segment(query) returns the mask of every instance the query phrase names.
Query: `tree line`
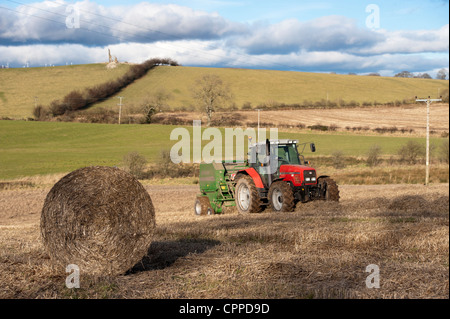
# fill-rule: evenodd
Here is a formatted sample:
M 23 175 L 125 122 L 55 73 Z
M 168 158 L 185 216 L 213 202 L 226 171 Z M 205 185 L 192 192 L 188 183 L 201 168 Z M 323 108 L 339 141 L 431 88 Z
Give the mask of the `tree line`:
M 82 92 L 74 90 L 69 93 L 61 100 L 53 100 L 49 106 L 37 105 L 32 112 L 36 119 L 42 119 L 50 115 L 54 117 L 66 114 L 66 113 L 85 109 L 93 104 L 111 96 L 115 94 L 136 80 L 140 78 L 153 68 L 160 65 L 180 66 L 177 62 L 168 58 L 152 58 L 140 64 L 132 65 L 128 71 L 122 76 L 114 80 L 87 88 Z
M 394 75 L 394 77 L 407 78 L 415 78 L 432 79 L 432 77 L 427 73 L 419 73 L 415 74 L 411 72 L 407 71 L 402 71 Z M 441 80 L 446 80 L 448 75 L 448 73 L 446 69 L 443 68 L 438 71 L 436 75 L 436 79 Z M 366 75 L 370 76 L 381 76 L 381 74 L 377 72 L 373 72 Z M 356 73 L 352 72 L 351 72 L 347 74 L 350 75 L 357 75 Z
M 410 78 L 417 78 L 432 79 L 432 77 L 427 73 L 420 73 L 416 75 L 408 71 L 403 71 L 398 73 L 393 77 Z M 446 80 L 447 78 L 448 72 L 445 70 L 447 69 L 442 69 L 438 71 L 436 75 L 436 79 L 442 80 Z

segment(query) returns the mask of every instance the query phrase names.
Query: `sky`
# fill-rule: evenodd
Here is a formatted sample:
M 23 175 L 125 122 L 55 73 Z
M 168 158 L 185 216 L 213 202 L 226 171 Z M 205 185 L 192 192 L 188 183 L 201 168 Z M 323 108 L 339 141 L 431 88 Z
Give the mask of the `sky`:
M 326 72 L 366 74 L 375 72 L 385 76 L 391 76 L 405 70 L 415 74 L 427 73 L 434 77 L 441 68 L 449 69 L 449 0 L 408 0 L 396 1 L 376 0 L 306 1 L 302 0 L 256 1 L 215 0 L 131 1 L 114 0 L 54 1 L 0 0 L 0 65 L 12 67 L 30 67 L 107 62 L 108 50 L 121 61 L 139 63 L 154 57 L 169 57 L 186 66 L 197 66 L 266 69 L 312 72 Z

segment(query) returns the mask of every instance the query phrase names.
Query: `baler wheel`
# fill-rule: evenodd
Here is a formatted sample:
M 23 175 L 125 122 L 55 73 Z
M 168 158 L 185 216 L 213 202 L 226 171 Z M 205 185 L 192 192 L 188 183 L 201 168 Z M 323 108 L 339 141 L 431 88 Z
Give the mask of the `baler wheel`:
M 212 207 L 211 207 L 209 199 L 207 196 L 198 196 L 195 202 L 194 209 L 194 211 L 196 215 L 212 215 L 213 213 Z

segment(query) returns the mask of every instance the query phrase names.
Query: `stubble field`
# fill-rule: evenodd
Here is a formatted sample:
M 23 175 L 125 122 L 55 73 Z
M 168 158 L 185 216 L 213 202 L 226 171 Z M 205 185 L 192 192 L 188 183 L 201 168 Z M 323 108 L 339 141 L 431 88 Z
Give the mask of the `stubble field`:
M 114 278 L 81 278 L 81 289 L 69 289 L 65 287 L 66 272 L 53 268 L 40 240 L 39 229 L 40 212 L 49 187 L 0 190 L 0 298 L 449 298 L 449 184 L 436 184 L 429 186 L 403 185 L 375 185 L 371 186 L 341 185 L 341 203 L 315 202 L 299 205 L 294 213 L 277 214 L 268 210 L 256 215 L 240 215 L 232 211 L 217 216 L 194 216 L 193 203 L 198 190 L 198 185 L 146 185 L 156 209 L 156 234 L 146 257 L 125 275 Z M 380 270 L 380 288 L 366 288 L 366 279 L 369 273 L 364 271 L 369 264 L 376 264 Z
M 323 125 L 328 126 L 335 125 L 337 131 L 345 131 L 347 127 L 354 128 L 352 127 L 366 128 L 373 131 L 378 128 L 388 128 L 395 127 L 399 130 L 404 129 L 413 131 L 409 136 L 426 136 L 426 103 L 413 105 L 406 105 L 399 107 L 380 106 L 376 107 L 332 108 L 321 108 L 293 110 L 262 110 L 260 113 L 260 121 L 264 126 L 277 127 L 281 126 L 286 127 L 292 126 L 298 130 L 298 125 L 310 126 L 317 125 Z M 435 103 L 430 106 L 430 129 L 438 136 L 444 132 L 448 133 L 449 125 L 449 108 L 448 104 Z M 217 119 L 234 117 L 242 127 L 249 124 L 252 128 L 258 120 L 258 112 L 255 110 L 248 111 L 218 112 L 214 114 L 214 118 Z M 199 112 L 176 112 L 172 115 L 187 121 L 197 120 L 201 118 L 206 122 L 206 116 Z M 367 130 L 363 133 L 367 135 Z

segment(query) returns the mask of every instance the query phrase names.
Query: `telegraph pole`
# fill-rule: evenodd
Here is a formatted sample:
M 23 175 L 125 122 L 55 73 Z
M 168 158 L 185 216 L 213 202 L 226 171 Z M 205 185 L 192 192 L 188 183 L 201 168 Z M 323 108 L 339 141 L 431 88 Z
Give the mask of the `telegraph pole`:
M 429 95 L 427 99 L 417 99 L 417 96 L 416 98 L 416 102 L 426 102 L 427 104 L 427 109 L 426 130 L 426 172 L 425 185 L 428 186 L 429 184 L 429 167 L 430 147 L 429 137 L 430 125 L 429 121 L 430 111 L 430 106 L 431 102 L 439 102 L 443 100 L 441 99 L 431 99 Z
M 258 113 L 258 128 L 257 135 L 257 139 L 256 143 L 259 143 L 259 139 L 260 125 L 260 109 L 256 109 Z
M 122 106 L 123 105 L 122 102 L 123 97 L 121 96 L 117 97 L 119 98 L 119 118 L 118 123 L 120 126 L 121 122 L 121 118 Z
M 37 109 L 37 104 L 38 98 L 36 95 L 34 98 L 35 104 L 34 111 L 38 110 Z M 28 119 L 27 120 L 28 122 Z

